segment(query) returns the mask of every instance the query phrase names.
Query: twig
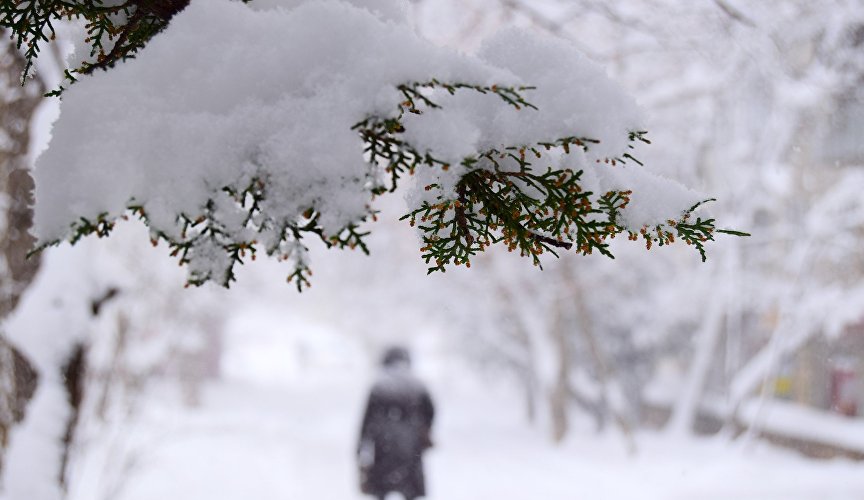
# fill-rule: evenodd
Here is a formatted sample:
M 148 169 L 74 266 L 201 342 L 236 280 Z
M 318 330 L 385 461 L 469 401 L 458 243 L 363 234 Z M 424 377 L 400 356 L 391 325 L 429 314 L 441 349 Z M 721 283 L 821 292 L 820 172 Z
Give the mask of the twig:
M 458 190 L 459 197 L 454 212 L 460 232 L 464 233 L 466 242 L 469 245 L 473 244 L 474 239 L 469 230 L 465 213 L 464 207 L 466 203 L 465 183 L 460 183 Z
M 555 247 L 562 248 L 566 250 L 570 250 L 573 245 L 571 242 L 562 241 L 552 238 L 531 232 L 531 237 L 535 240 Z
M 756 23 L 741 12 L 741 11 L 730 5 L 724 0 L 714 0 L 714 2 L 723 12 L 736 21 L 753 28 L 757 27 Z
M 516 0 L 500 0 L 501 4 L 506 8 L 522 13 L 528 17 L 532 22 L 547 31 L 554 34 L 559 34 L 563 29 L 562 24 L 554 21 L 545 16 L 536 10 Z

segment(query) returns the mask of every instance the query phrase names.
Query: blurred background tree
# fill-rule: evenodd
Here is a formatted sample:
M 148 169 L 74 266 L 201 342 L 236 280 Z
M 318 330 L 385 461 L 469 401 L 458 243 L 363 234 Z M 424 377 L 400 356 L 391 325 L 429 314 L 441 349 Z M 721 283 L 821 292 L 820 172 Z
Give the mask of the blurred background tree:
M 27 88 L 19 86 L 20 78 L 27 61 L 4 35 L 0 48 L 0 236 L 0 291 L 0 322 L 16 308 L 22 295 L 33 279 L 39 267 L 40 258 L 26 259 L 36 240 L 27 232 L 32 225 L 33 180 L 29 172 L 33 156 L 31 133 L 35 116 L 42 103 L 45 83 L 37 78 Z M 35 390 L 36 373 L 28 360 L 6 340 L 4 332 L 0 329 L 0 468 L 11 425 L 23 419 L 26 403 Z
M 649 383 L 635 389 L 632 403 L 672 412 L 668 427 L 683 432 L 705 427 L 707 421 L 749 426 L 739 411 L 748 399 L 769 387 L 785 365 L 801 363 L 817 343 L 824 357 L 812 358 L 819 368 L 798 366 L 797 397 L 807 404 L 828 409 L 826 380 L 803 380 L 805 373 L 831 372 L 829 353 L 861 336 L 855 330 L 863 311 L 861 279 L 864 268 L 859 244 L 864 212 L 858 191 L 862 185 L 864 105 L 861 89 L 864 78 L 864 9 L 859 2 L 775 2 L 741 5 L 721 0 L 693 4 L 659 0 L 642 2 L 476 0 L 455 5 L 449 2 L 422 2 L 419 7 L 420 27 L 441 42 L 474 47 L 490 32 L 507 23 L 542 30 L 574 41 L 636 95 L 647 112 L 657 143 L 677 145 L 673 148 L 648 148 L 645 161 L 663 172 L 719 196 L 719 209 L 755 237 L 718 247 L 716 260 L 703 267 L 671 250 L 649 263 L 637 255 L 627 255 L 626 271 L 611 272 L 603 262 L 561 262 L 577 280 L 561 280 L 574 298 L 563 308 L 578 317 L 566 322 L 570 347 L 553 349 L 560 363 L 572 366 L 547 375 L 539 395 L 573 393 L 556 386 L 580 387 L 576 373 L 590 367 L 595 402 L 586 406 L 584 396 L 574 395 L 571 409 L 604 407 L 611 398 L 603 396 L 609 374 L 678 372 L 679 380 L 656 392 Z M 506 300 L 496 305 L 512 314 L 515 303 L 531 317 L 555 318 L 547 309 L 557 302 L 548 298 L 537 301 Z M 521 374 L 532 373 L 529 355 L 498 355 Z M 430 20 L 463 9 L 462 22 L 444 26 Z M 553 436 L 560 436 L 561 409 L 551 403 Z M 522 319 L 548 337 L 557 338 L 556 327 Z M 519 297 L 526 284 L 515 280 L 502 295 Z M 583 340 L 590 331 L 599 331 L 598 350 Z M 599 371 L 596 350 L 613 368 Z M 515 333 L 516 344 L 525 348 L 530 335 Z M 546 279 L 531 290 L 555 290 Z M 527 375 L 530 388 L 545 377 Z M 827 229 L 838 221 L 844 229 Z M 492 336 L 489 345 L 503 342 Z

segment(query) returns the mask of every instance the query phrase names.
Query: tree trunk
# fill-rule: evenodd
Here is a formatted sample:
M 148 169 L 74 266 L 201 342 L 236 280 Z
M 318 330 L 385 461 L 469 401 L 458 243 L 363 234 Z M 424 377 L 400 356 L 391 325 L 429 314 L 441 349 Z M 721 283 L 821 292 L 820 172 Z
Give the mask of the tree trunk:
M 30 129 L 35 113 L 41 102 L 46 86 L 37 78 L 29 81 L 27 87 L 20 87 L 19 80 L 26 61 L 5 35 L 0 43 L 0 237 L 0 315 L 0 322 L 16 308 L 24 291 L 33 279 L 39 266 L 39 256 L 27 257 L 35 241 L 29 233 L 33 217 L 32 208 L 34 183 L 29 171 Z M 37 382 L 36 372 L 26 358 L 5 340 L 4 335 L 0 331 L 0 469 L 11 426 L 23 418 L 26 403 L 34 392 Z
M 34 183 L 30 173 L 29 157 L 30 147 L 30 129 L 34 115 L 41 102 L 45 87 L 38 78 L 28 82 L 27 87 L 21 87 L 18 83 L 26 61 L 8 40 L 0 45 L 0 122 L 0 191 L 5 221 L 1 226 L 0 252 L 6 262 L 0 274 L 0 319 L 4 318 L 16 307 L 23 292 L 32 280 L 39 266 L 39 255 L 27 259 L 36 239 L 29 233 L 33 218 L 32 208 Z
M 572 361 L 571 351 L 568 338 L 568 326 L 565 320 L 565 301 L 560 300 L 555 304 L 554 316 L 549 333 L 557 360 L 555 380 L 549 392 L 549 403 L 551 430 L 553 442 L 558 443 L 564 440 L 569 430 L 569 410 L 571 389 L 570 388 L 570 373 Z
M 572 269 L 573 264 L 572 260 L 561 265 L 561 276 L 565 283 L 570 294 L 569 299 L 578 320 L 578 329 L 588 347 L 596 369 L 597 377 L 601 390 L 601 396 L 600 405 L 611 412 L 615 422 L 624 437 L 628 451 L 633 455 L 637 450 L 631 427 L 621 410 L 611 403 L 612 399 L 611 395 L 612 385 L 616 379 L 615 369 L 608 363 L 599 343 L 597 342 L 590 311 L 586 303 L 582 288 Z
M 710 370 L 722 331 L 723 305 L 719 299 L 711 305 L 700 330 L 697 334 L 697 343 L 693 360 L 690 366 L 683 391 L 675 406 L 674 410 L 667 427 L 670 432 L 677 433 L 687 433 L 691 432 Z
M 24 356 L 0 337 L 0 445 L 4 449 L 8 441 L 8 431 L 12 424 L 19 422 L 24 419 L 26 404 L 35 392 L 38 376 Z

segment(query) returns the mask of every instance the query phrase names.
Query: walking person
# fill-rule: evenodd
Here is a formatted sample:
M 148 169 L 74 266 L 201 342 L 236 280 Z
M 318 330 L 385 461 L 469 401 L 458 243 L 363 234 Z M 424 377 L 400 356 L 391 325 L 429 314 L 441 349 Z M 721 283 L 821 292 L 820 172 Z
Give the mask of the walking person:
M 360 476 L 361 491 L 382 500 L 390 493 L 399 493 L 407 500 L 413 500 L 426 494 L 422 460 L 423 452 L 432 446 L 430 434 L 434 415 L 434 408 L 426 386 L 411 372 L 411 360 L 408 351 L 401 347 L 392 347 L 386 351 L 382 359 L 380 373 L 370 392 L 362 422 L 357 454 Z

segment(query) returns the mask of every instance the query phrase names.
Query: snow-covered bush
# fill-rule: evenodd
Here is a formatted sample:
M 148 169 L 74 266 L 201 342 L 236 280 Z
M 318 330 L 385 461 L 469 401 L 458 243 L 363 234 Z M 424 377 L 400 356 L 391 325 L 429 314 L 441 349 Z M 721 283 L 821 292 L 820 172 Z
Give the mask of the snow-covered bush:
M 35 232 L 44 244 L 109 233 L 116 219 L 132 212 L 147 223 L 154 243 L 164 239 L 189 270 L 190 284 L 212 280 L 227 286 L 234 278 L 234 266 L 260 249 L 295 264 L 290 277 L 302 289 L 310 275 L 303 236 L 316 236 L 330 246 L 366 249 L 360 224 L 375 215 L 371 200 L 410 178 L 408 221 L 421 230 L 423 257 L 433 271 L 461 264 L 498 241 L 539 263 L 538 255 L 559 249 L 610 254 L 607 241 L 622 232 L 651 246 L 683 240 L 705 256 L 703 245 L 715 232 L 713 221 L 692 213 L 707 198 L 645 171 L 631 153 L 638 142 L 647 142 L 634 101 L 568 43 L 518 31 L 499 32 L 475 56 L 437 47 L 419 37 L 407 21 L 407 4 L 394 0 L 370 2 L 335 0 L 243 3 L 226 0 L 89 2 L 29 2 L 29 8 L 4 6 L 3 21 L 34 54 L 49 25 L 38 20 L 69 14 L 87 19 L 88 44 L 79 48 L 78 82 L 62 91 L 62 114 L 54 129 L 51 147 L 37 162 Z

